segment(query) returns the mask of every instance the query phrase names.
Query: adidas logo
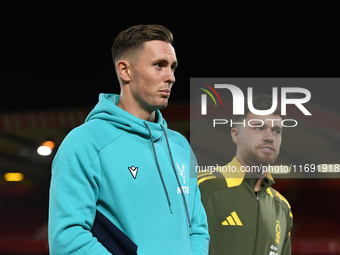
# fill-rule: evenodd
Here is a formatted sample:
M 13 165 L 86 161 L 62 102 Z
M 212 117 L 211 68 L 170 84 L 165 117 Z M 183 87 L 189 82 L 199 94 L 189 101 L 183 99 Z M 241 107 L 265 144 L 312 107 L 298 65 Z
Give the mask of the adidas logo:
M 227 226 L 225 225 L 238 226 L 243 226 L 243 225 L 240 219 L 235 211 L 233 212 L 232 212 L 230 216 L 227 217 L 225 221 L 222 222 L 222 225 Z

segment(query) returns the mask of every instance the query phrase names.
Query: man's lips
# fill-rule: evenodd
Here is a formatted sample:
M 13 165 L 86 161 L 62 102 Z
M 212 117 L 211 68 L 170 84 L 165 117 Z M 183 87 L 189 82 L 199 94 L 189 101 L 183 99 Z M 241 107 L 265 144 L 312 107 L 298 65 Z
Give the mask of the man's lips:
M 168 97 L 170 96 L 170 91 L 171 93 L 170 89 L 161 89 L 163 90 L 159 90 L 159 91 L 163 96 Z
M 259 149 L 263 152 L 269 154 L 275 153 L 274 152 L 275 150 L 272 146 L 268 145 L 262 145 L 264 146 L 260 146 Z

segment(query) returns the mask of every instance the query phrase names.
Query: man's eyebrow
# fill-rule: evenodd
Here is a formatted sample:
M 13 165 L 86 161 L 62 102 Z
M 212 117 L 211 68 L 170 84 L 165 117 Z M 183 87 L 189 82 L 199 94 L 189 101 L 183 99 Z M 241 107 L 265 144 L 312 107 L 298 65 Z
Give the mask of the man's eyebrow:
M 264 123 L 259 120 L 251 120 L 251 125 L 249 126 L 253 125 L 260 124 L 263 126 L 267 125 L 265 124 L 267 123 Z
M 277 130 L 281 130 L 284 128 L 282 126 L 278 125 L 267 124 L 269 125 L 266 125 L 272 129 Z
M 282 130 L 283 128 L 282 126 L 276 125 L 272 125 L 272 123 L 268 124 L 270 123 L 266 123 L 259 121 L 261 120 L 253 120 L 251 124 L 252 126 L 256 125 L 261 124 L 261 127 L 274 129 L 278 129 Z M 258 127 L 257 125 L 256 127 Z

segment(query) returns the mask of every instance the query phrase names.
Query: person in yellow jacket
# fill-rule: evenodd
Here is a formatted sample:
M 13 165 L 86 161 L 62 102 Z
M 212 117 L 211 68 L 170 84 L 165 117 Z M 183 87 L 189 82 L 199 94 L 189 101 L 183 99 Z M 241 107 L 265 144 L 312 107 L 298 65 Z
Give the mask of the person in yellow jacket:
M 293 223 L 293 217 L 289 203 L 281 194 L 271 187 L 275 183 L 271 175 L 264 168 L 274 163 L 279 153 L 282 136 L 282 129 L 280 111 L 279 107 L 272 115 L 254 115 L 246 106 L 245 116 L 237 116 L 233 122 L 241 123 L 231 129 L 231 138 L 237 144 L 236 155 L 227 165 L 217 168 L 209 172 L 200 172 L 198 176 L 198 182 L 202 198 L 202 202 L 205 208 L 208 220 L 210 238 L 209 255 L 222 255 L 226 254 L 239 255 L 291 255 L 291 241 L 290 234 Z M 254 109 L 265 110 L 271 107 L 271 97 L 266 95 L 253 96 Z M 271 121 L 277 118 L 281 121 Z M 251 120 L 251 125 L 246 124 Z

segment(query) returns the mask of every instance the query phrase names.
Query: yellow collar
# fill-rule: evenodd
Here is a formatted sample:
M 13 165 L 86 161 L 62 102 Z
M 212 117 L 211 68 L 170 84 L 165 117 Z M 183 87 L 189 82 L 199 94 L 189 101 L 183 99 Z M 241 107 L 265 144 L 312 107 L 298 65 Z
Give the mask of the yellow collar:
M 224 166 L 218 166 L 216 170 L 221 173 L 224 177 L 227 183 L 228 187 L 233 187 L 238 186 L 243 182 L 246 172 L 243 168 L 242 170 L 242 166 L 239 162 L 235 156 L 231 162 Z M 268 171 L 266 176 L 270 179 L 273 180 L 272 176 Z

